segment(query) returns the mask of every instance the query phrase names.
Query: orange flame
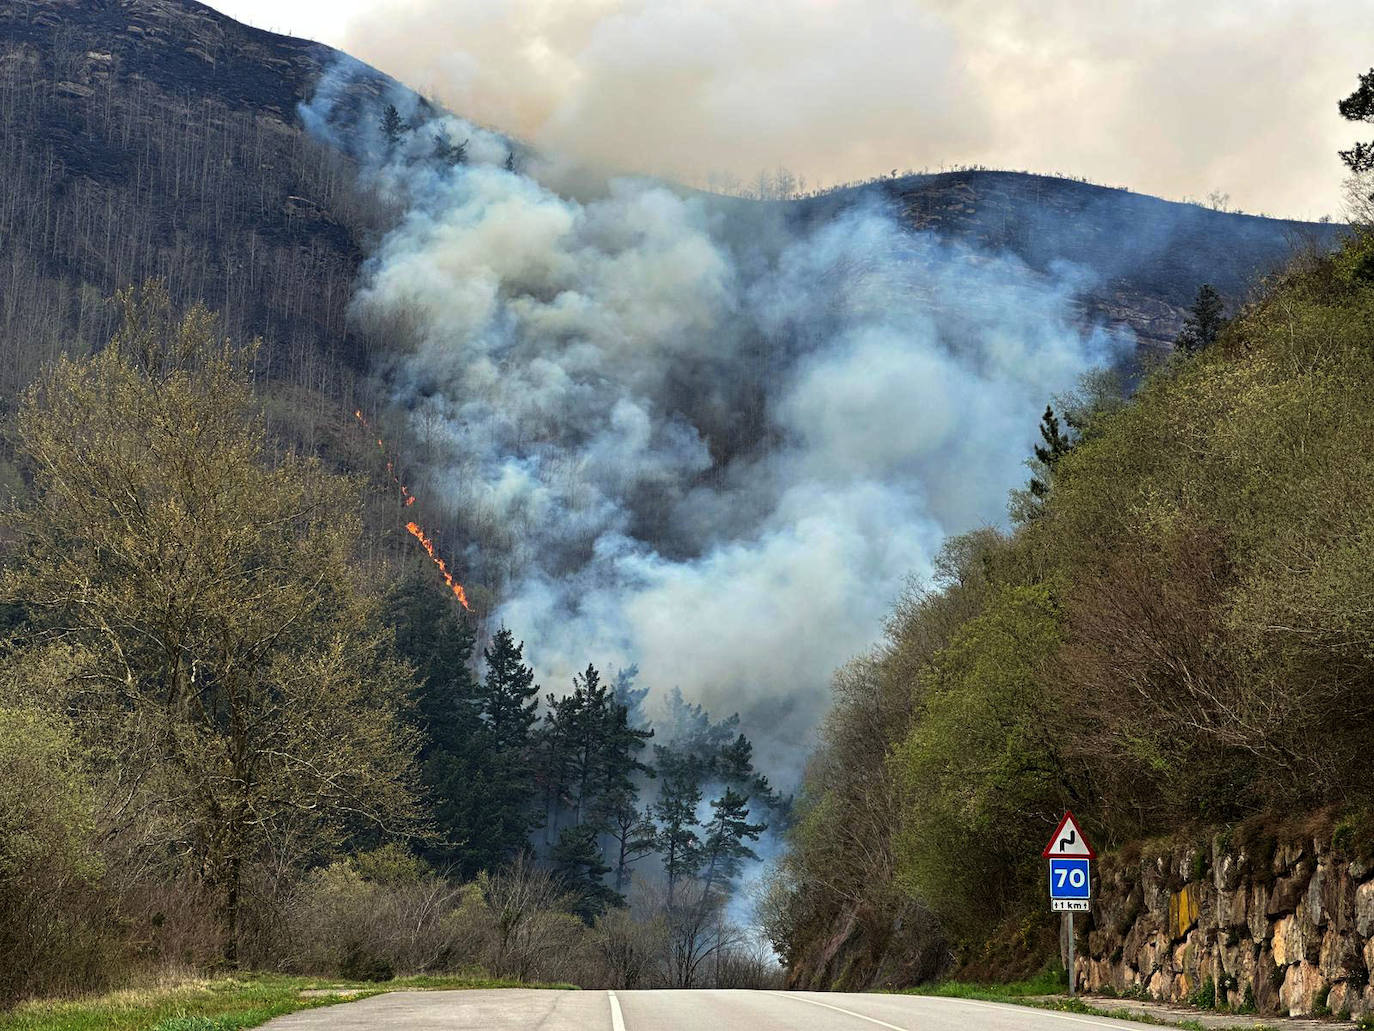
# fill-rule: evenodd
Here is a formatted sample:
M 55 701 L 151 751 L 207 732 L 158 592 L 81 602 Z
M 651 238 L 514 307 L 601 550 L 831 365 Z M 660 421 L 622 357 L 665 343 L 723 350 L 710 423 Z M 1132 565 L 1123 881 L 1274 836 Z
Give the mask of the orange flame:
M 406 529 L 418 540 L 444 577 L 445 582 L 465 609 L 471 611 L 464 587 L 454 579 L 433 543 L 415 521 L 406 523 Z M 406 507 L 412 506 L 417 499 L 395 473 L 393 462 L 389 457 L 386 462 L 387 472 L 400 491 Z M 356 409 L 354 415 L 364 428 L 370 430 L 370 426 L 360 409 Z M 380 436 L 377 440 L 378 448 L 386 455 L 386 445 Z
M 455 581 L 449 572 L 444 561 L 438 554 L 436 549 L 431 541 L 417 523 L 412 521 L 407 523 L 406 528 L 422 545 L 443 576 L 446 583 L 464 608 L 470 610 L 464 587 L 459 583 Z

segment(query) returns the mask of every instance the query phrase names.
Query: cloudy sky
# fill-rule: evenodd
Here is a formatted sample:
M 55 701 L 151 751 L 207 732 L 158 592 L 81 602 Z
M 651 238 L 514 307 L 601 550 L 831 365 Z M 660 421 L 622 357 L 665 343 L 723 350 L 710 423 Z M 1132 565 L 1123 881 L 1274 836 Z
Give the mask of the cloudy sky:
M 1072 174 L 1173 198 L 1223 192 L 1245 210 L 1309 218 L 1341 213 L 1341 166 L 1334 152 L 1355 136 L 1334 105 L 1374 61 L 1374 24 L 1364 0 L 1020 0 L 394 0 L 221 0 L 215 6 L 240 19 L 338 46 L 445 101 L 465 116 L 581 158 L 704 184 L 715 173 L 747 180 L 780 164 L 818 186 L 898 170 L 966 163 Z

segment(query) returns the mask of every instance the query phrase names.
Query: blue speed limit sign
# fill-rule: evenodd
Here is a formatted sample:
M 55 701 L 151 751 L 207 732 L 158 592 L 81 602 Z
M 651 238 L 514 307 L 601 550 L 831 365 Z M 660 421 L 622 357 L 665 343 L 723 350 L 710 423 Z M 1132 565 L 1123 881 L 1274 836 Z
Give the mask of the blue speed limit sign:
M 1049 862 L 1050 893 L 1051 899 L 1086 900 L 1090 898 L 1090 889 L 1089 860 L 1085 858 L 1051 858 Z

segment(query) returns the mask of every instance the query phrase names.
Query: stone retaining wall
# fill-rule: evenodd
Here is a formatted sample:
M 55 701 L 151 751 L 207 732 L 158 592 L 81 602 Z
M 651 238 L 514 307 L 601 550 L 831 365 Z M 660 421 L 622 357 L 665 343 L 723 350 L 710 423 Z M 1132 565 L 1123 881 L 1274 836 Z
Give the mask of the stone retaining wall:
M 1080 923 L 1078 974 L 1089 991 L 1295 1016 L 1325 1014 L 1374 1015 L 1374 989 L 1369 983 L 1374 961 L 1374 861 L 1351 856 L 1350 828 L 1326 824 L 1294 832 L 1223 831 L 1206 843 L 1164 845 L 1106 856 L 1098 865 L 1091 919 Z

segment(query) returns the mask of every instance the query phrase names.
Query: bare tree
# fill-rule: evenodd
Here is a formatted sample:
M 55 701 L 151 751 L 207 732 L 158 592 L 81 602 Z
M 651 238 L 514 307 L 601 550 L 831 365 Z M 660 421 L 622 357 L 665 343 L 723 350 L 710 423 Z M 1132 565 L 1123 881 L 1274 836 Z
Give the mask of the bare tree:
M 527 854 L 521 854 L 508 868 L 478 881 L 493 925 L 493 936 L 490 948 L 491 966 L 494 972 L 526 980 L 539 963 L 558 947 L 558 941 L 549 933 L 552 920 L 565 910 L 563 893 L 556 880 L 548 871 L 538 868 Z

